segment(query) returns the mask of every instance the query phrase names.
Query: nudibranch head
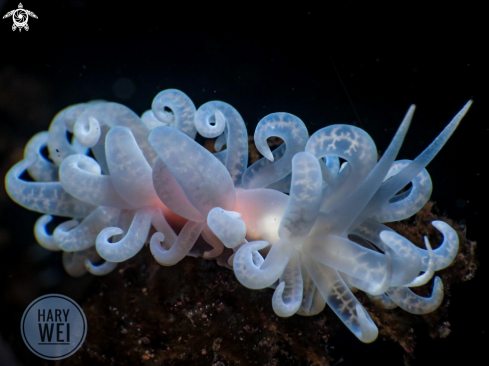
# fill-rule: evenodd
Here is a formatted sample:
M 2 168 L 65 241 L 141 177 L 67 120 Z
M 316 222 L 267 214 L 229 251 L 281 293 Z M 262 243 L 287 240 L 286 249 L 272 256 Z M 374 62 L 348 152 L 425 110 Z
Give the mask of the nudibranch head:
M 56 115 L 48 131 L 37 134 L 27 143 L 24 159 L 9 170 L 5 180 L 7 191 L 12 199 L 24 207 L 45 214 L 34 224 L 37 241 L 48 250 L 63 250 L 63 264 L 70 274 L 78 276 L 87 271 L 96 275 L 106 275 L 122 262 L 136 255 L 148 240 L 152 255 L 160 265 L 174 265 L 191 252 L 200 235 L 211 248 L 201 254 L 205 259 L 216 258 L 232 267 L 238 280 L 247 287 L 254 289 L 273 287 L 272 307 L 279 316 L 318 314 L 327 304 L 362 342 L 372 342 L 378 335 L 377 327 L 351 290 L 358 289 L 390 308 L 397 306 L 416 314 L 428 313 L 439 306 L 443 298 L 443 283 L 436 276 L 432 296 L 424 299 L 409 289 L 429 282 L 436 271 L 450 265 L 458 251 L 458 234 L 447 224 L 439 220 L 432 223 L 444 235 L 443 243 L 434 251 L 426 238 L 426 249 L 419 248 L 383 224 L 404 219 L 418 212 L 428 200 L 432 190 L 431 179 L 425 168 L 449 138 L 471 105 L 470 100 L 433 142 L 413 161 L 395 160 L 405 137 L 414 112 L 414 106 L 409 109 L 391 143 L 378 162 L 376 145 L 365 131 L 355 126 L 335 125 L 324 127 L 310 137 L 304 122 L 290 113 L 271 113 L 258 123 L 255 133 L 255 143 L 263 158 L 247 168 L 248 136 L 243 119 L 235 108 L 224 102 L 211 101 L 196 109 L 190 98 L 178 90 L 170 89 L 156 95 L 151 108 L 140 117 L 123 105 L 101 101 L 70 106 Z M 216 153 L 211 153 L 194 141 L 197 131 L 206 138 L 215 138 Z M 70 218 L 49 234 L 45 227 L 55 215 Z M 272 136 L 280 137 L 285 143 L 271 152 L 266 139 Z M 26 170 L 34 181 L 20 179 Z M 46 146 L 51 156 L 48 160 L 41 152 Z

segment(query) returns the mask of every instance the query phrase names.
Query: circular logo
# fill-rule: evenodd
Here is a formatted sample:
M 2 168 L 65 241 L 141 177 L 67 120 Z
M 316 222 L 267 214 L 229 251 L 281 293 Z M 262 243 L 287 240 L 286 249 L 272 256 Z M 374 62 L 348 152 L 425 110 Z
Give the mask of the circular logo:
M 66 296 L 58 294 L 50 294 L 39 297 L 30 304 L 24 312 L 21 323 L 21 333 L 26 346 L 35 354 L 43 359 L 52 360 L 58 360 L 66 358 L 75 353 L 81 346 L 85 339 L 87 331 L 87 323 L 85 315 L 81 307 L 73 300 Z
M 28 15 L 25 9 L 16 9 L 13 14 L 13 21 L 17 27 L 23 27 L 27 24 L 28 20 Z

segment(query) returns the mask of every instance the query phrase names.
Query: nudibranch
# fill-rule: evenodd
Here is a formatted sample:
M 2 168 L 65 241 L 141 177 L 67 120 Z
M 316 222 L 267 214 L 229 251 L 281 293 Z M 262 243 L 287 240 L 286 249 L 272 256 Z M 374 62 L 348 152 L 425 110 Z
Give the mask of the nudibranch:
M 420 297 L 409 289 L 431 281 L 434 272 L 450 265 L 458 252 L 458 237 L 454 229 L 441 220 L 431 223 L 443 234 L 443 242 L 434 251 L 425 237 L 426 250 L 420 248 L 383 224 L 408 218 L 418 212 L 429 199 L 432 189 L 431 179 L 425 168 L 447 141 L 471 105 L 470 100 L 432 143 L 414 160 L 396 160 L 414 113 L 414 105 L 410 108 L 386 151 L 378 161 L 375 143 L 363 129 L 348 125 L 326 126 L 310 136 L 304 123 L 296 116 L 284 112 L 268 114 L 258 124 L 254 135 L 256 147 L 264 158 L 248 167 L 248 135 L 243 118 L 233 106 L 220 101 L 207 102 L 197 109 L 189 97 L 179 90 L 171 89 L 160 92 L 153 101 L 152 107 L 140 117 L 122 104 L 98 101 L 71 106 L 56 114 L 47 132 L 37 133 L 26 145 L 24 159 L 12 167 L 5 177 L 6 189 L 12 199 L 27 209 L 43 213 L 33 228 L 37 241 L 47 250 L 62 250 L 65 269 L 74 277 L 89 272 L 96 275 L 106 275 L 120 263 L 136 255 L 148 241 L 151 253 L 160 265 L 174 265 L 190 253 L 200 236 L 212 248 L 201 255 L 207 259 L 218 258 L 232 268 L 238 280 L 249 289 L 275 288 L 271 305 L 278 316 L 286 317 L 294 314 L 313 315 L 322 311 L 327 304 L 362 342 L 373 342 L 379 330 L 353 292 L 359 289 L 388 309 L 398 306 L 411 313 L 424 314 L 435 310 L 443 301 L 443 283 L 435 276 L 431 297 Z M 195 141 L 197 132 L 205 138 L 215 138 L 215 154 L 209 152 Z M 69 218 L 49 233 L 46 227 L 53 215 Z M 272 152 L 268 146 L 267 137 L 278 136 L 285 142 Z M 32 180 L 21 178 L 26 171 Z M 42 153 L 47 146 L 49 157 Z

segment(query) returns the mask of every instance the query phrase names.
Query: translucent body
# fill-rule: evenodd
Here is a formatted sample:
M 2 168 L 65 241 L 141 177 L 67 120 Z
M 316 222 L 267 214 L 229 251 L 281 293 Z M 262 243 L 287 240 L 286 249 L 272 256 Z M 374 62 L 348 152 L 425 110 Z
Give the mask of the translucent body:
M 260 121 L 255 132 L 255 143 L 264 158 L 247 168 L 248 136 L 243 119 L 233 106 L 219 101 L 208 102 L 196 109 L 190 98 L 178 90 L 170 89 L 157 94 L 150 109 L 141 118 L 121 104 L 97 101 L 68 107 L 55 117 L 48 132 L 36 134 L 27 144 L 23 160 L 10 169 L 5 179 L 6 188 L 11 198 L 24 207 L 45 214 L 35 223 L 35 235 L 41 245 L 50 250 L 62 250 L 65 269 L 75 277 L 87 272 L 103 276 L 142 250 L 146 242 L 156 261 L 162 265 L 174 265 L 188 255 L 201 235 L 211 249 L 200 253 L 206 259 L 215 258 L 232 266 L 239 281 L 250 289 L 275 288 L 271 306 L 279 316 L 318 314 L 327 304 L 362 342 L 372 342 L 378 335 L 377 327 L 349 288 L 355 287 L 387 308 L 399 307 L 414 314 L 424 314 L 437 308 L 443 300 L 443 283 L 435 277 L 432 296 L 425 298 L 414 294 L 410 288 L 428 283 L 436 271 L 450 265 L 458 251 L 458 234 L 447 224 L 438 220 L 432 223 L 443 235 L 443 243 L 433 251 L 426 237 L 424 250 L 382 224 L 403 219 L 415 214 L 428 200 L 432 189 L 431 180 L 425 168 L 446 142 L 470 106 L 470 101 L 430 145 L 413 161 L 395 160 L 408 130 L 415 108 L 409 109 L 391 143 L 379 161 L 375 144 L 366 132 L 354 126 L 338 125 L 324 127 L 309 137 L 305 124 L 297 117 L 287 113 L 272 113 Z M 197 132 L 207 138 L 214 138 L 217 153 L 213 154 L 194 141 Z M 50 233 L 46 228 L 53 215 L 71 218 Z M 284 144 L 271 152 L 266 139 L 272 136 L 283 138 Z M 34 181 L 21 179 L 26 170 Z M 44 146 L 48 148 L 50 159 L 43 157 Z M 397 193 L 410 183 L 411 189 Z M 340 167 L 339 158 L 346 160 Z M 67 132 L 74 133 L 70 141 Z

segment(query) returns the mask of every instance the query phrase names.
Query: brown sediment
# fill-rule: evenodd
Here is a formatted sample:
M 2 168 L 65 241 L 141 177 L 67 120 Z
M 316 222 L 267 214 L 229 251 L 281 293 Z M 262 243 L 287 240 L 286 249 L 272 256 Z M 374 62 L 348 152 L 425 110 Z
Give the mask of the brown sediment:
M 93 283 L 92 293 L 82 305 L 89 325 L 86 340 L 82 348 L 64 364 L 74 365 L 97 364 L 132 365 L 138 364 L 153 365 L 169 364 L 174 365 L 254 365 L 258 360 L 261 365 L 297 364 L 301 360 L 313 365 L 329 365 L 326 349 L 329 329 L 326 325 L 331 314 L 327 312 L 311 318 L 296 316 L 285 319 L 277 317 L 273 312 L 271 305 L 272 290 L 251 291 L 237 282 L 232 271 L 219 266 L 213 261 L 188 257 L 173 267 L 163 267 L 156 263 L 147 249 L 143 251 L 134 258 L 123 263 L 118 270 Z

